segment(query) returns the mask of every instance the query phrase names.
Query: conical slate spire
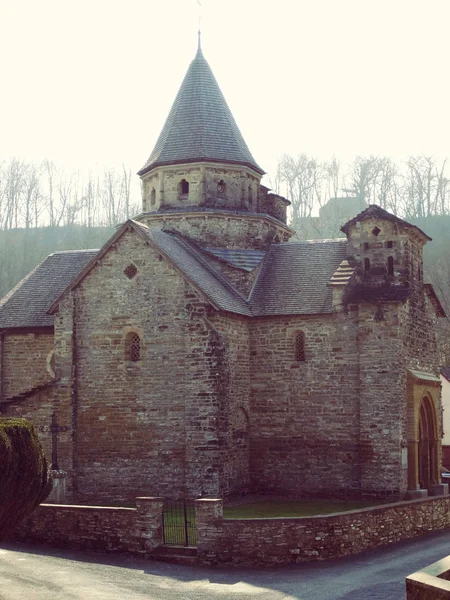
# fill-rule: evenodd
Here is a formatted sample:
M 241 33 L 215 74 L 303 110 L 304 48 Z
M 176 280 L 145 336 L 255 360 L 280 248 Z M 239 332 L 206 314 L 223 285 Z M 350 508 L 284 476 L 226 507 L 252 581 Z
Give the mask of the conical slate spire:
M 138 174 L 142 175 L 151 169 L 163 165 L 203 161 L 211 161 L 245 165 L 261 174 L 265 173 L 256 163 L 247 146 L 210 68 L 202 53 L 200 39 L 197 53 L 186 74 L 167 119 L 151 155 Z

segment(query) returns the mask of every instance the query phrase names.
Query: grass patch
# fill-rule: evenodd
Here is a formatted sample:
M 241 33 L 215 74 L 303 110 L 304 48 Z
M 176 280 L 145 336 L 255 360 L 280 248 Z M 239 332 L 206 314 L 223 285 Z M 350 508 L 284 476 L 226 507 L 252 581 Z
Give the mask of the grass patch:
M 283 517 L 305 517 L 336 513 L 370 507 L 376 504 L 372 501 L 336 501 L 332 502 L 320 501 L 256 501 L 250 503 L 224 507 L 224 518 L 235 519 L 244 518 L 249 519 Z

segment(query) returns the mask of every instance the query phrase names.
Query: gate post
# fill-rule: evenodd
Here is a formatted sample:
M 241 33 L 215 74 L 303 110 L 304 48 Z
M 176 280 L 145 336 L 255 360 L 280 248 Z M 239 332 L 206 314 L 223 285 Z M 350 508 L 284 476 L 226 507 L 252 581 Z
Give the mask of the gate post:
M 163 534 L 163 498 L 159 497 L 136 497 L 137 514 L 136 521 L 137 534 L 140 539 L 142 549 L 145 551 L 150 551 L 162 544 Z
M 221 530 L 220 521 L 223 517 L 223 499 L 199 499 L 195 500 L 196 520 L 197 546 L 198 556 L 204 560 L 207 555 L 210 562 L 214 562 L 214 558 L 218 542 L 221 536 Z

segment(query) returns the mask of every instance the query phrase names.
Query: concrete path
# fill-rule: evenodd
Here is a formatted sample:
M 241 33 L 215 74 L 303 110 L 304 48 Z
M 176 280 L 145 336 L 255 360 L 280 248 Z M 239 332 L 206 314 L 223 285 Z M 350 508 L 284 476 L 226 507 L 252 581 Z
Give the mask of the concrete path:
M 43 550 L 21 544 L 5 544 L 0 549 L 0 600 L 218 600 L 405 600 L 404 580 L 407 575 L 445 556 L 450 553 L 450 530 L 417 540 L 366 553 L 352 558 L 274 569 L 237 569 L 186 567 L 101 554 L 55 550 Z

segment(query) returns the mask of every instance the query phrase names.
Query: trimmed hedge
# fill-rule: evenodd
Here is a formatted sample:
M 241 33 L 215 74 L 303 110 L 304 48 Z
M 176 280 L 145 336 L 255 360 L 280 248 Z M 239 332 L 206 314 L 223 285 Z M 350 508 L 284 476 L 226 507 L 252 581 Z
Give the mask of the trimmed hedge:
M 49 475 L 47 461 L 43 449 L 33 425 L 25 419 L 17 418 L 0 418 L 0 540 L 5 539 L 21 520 L 30 513 L 49 495 L 52 485 Z

